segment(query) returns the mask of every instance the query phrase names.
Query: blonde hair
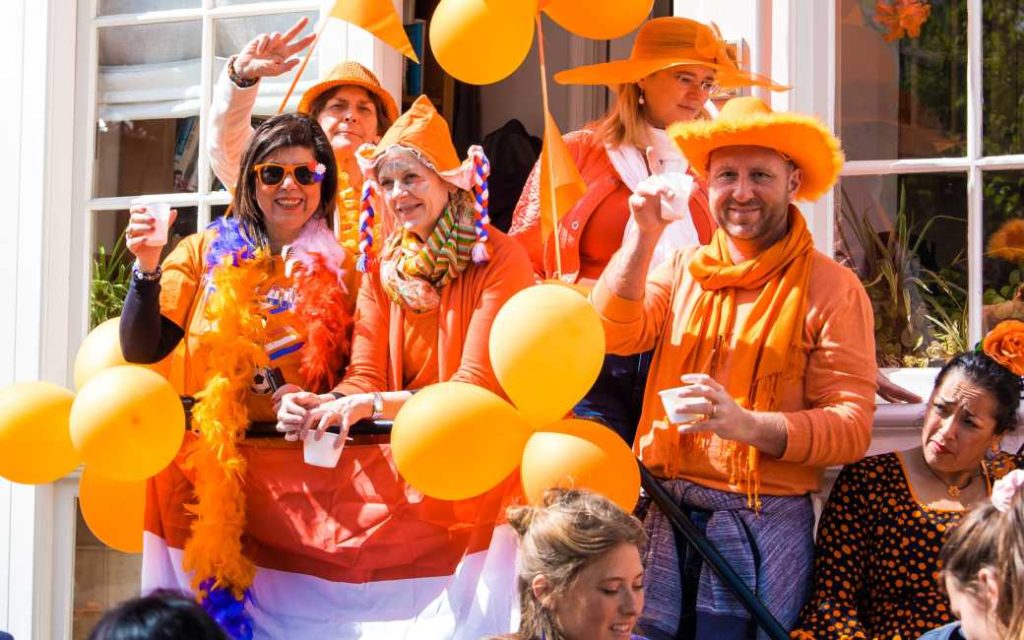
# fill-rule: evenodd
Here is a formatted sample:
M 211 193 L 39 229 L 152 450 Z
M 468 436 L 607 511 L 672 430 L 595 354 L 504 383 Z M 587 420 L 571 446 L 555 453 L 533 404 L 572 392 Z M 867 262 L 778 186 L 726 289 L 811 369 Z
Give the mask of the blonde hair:
M 648 539 L 639 521 L 599 494 L 583 490 L 552 489 L 545 494 L 542 506 L 510 507 L 507 519 L 520 537 L 518 583 L 521 611 L 520 629 L 517 633 L 504 637 L 525 640 L 562 640 L 563 636 L 556 627 L 550 613 L 551 605 L 571 589 L 586 565 L 621 544 L 632 544 L 642 552 Z M 544 575 L 552 589 L 541 599 L 535 596 L 532 586 L 534 578 Z
M 943 576 L 953 579 L 958 587 L 979 598 L 978 573 L 984 568 L 991 568 L 998 576 L 998 600 L 995 612 L 997 620 L 1004 628 L 1006 638 L 1024 638 L 1024 490 L 1018 490 L 1006 512 L 1002 512 L 990 503 L 986 503 L 972 510 L 950 534 L 939 556 Z
M 627 144 L 643 150 L 650 144 L 647 132 L 647 121 L 644 115 L 644 108 L 639 102 L 642 92 L 638 83 L 627 83 L 616 86 L 616 97 L 606 113 L 592 125 L 604 143 L 617 147 Z M 701 120 L 710 120 L 710 114 L 702 108 L 696 119 Z

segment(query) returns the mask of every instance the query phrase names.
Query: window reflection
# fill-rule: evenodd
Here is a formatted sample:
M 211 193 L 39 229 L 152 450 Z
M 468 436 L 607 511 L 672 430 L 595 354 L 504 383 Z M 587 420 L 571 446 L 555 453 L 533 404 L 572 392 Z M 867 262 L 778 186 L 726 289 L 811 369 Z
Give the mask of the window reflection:
M 987 332 L 1000 321 L 1008 319 L 1024 319 L 1024 171 L 1003 171 L 984 173 L 984 213 L 985 257 L 983 263 L 983 305 L 982 309 L 983 331 Z

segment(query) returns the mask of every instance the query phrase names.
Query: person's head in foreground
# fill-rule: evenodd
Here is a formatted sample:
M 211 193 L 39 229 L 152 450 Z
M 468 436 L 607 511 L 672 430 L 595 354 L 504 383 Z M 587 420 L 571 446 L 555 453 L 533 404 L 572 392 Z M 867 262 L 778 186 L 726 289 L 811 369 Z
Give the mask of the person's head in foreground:
M 160 591 L 147 596 L 131 599 L 106 612 L 89 636 L 87 640 L 227 640 L 227 637 L 218 625 L 192 598 L 176 592 Z
M 639 521 L 602 496 L 588 491 L 553 489 L 546 494 L 542 505 L 510 508 L 509 521 L 520 537 L 518 588 L 521 604 L 521 623 L 519 632 L 512 637 L 526 640 L 600 640 L 616 638 L 629 638 L 643 607 L 643 566 L 640 555 L 648 540 Z
M 999 640 L 1024 638 L 1024 470 L 1014 470 L 995 483 L 990 502 L 982 505 L 971 512 L 950 535 L 941 552 L 942 574 L 951 604 L 952 612 L 960 618 L 962 636 L 970 640 Z

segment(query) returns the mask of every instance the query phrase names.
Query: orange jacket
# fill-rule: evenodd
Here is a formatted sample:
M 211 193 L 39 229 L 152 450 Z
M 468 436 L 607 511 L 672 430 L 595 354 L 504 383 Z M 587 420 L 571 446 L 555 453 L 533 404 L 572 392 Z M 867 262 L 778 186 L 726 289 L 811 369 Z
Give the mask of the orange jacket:
M 564 282 L 574 283 L 578 280 L 580 268 L 580 238 L 591 216 L 603 200 L 625 185 L 609 159 L 604 143 L 592 129 L 584 129 L 566 134 L 563 138 L 586 186 L 585 194 L 560 221 L 558 233 Z M 527 249 L 533 268 L 539 279 L 553 278 L 556 271 L 555 246 L 551 238 L 541 244 L 539 160 L 531 172 L 515 210 L 509 234 L 521 243 Z M 691 173 L 695 179 L 695 187 L 690 202 L 690 211 L 702 245 L 708 243 L 716 225 L 710 211 L 705 181 Z
M 488 343 L 492 323 L 497 312 L 511 296 L 534 283 L 528 256 L 521 246 L 496 229 L 489 228 L 490 261 L 483 264 L 470 264 L 460 276 L 441 291 L 436 352 L 439 381 L 459 381 L 477 385 L 504 396 L 491 367 Z M 382 288 L 378 274 L 363 278 L 356 310 L 351 359 L 344 379 L 334 390 L 346 394 L 403 390 L 404 309 L 390 300 Z

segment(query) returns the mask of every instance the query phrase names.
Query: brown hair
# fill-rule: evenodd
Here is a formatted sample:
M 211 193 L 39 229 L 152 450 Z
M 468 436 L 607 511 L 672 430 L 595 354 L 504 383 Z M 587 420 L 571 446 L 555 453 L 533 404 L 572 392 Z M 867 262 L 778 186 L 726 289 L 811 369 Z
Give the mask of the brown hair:
M 231 207 L 233 214 L 238 217 L 243 230 L 258 247 L 269 247 L 270 243 L 265 224 L 264 216 L 256 200 L 256 177 L 253 167 L 261 162 L 275 150 L 286 147 L 302 147 L 312 150 L 317 161 L 326 167 L 326 172 L 320 184 L 320 202 L 312 217 L 325 219 L 327 226 L 333 228 L 333 213 L 336 207 L 337 181 L 337 169 L 333 150 L 325 134 L 315 119 L 303 114 L 282 114 L 269 119 L 258 126 L 244 153 Z
M 643 106 L 638 102 L 642 93 L 638 83 L 625 83 L 617 86 L 615 100 L 606 113 L 592 125 L 605 143 L 617 146 L 628 144 L 643 150 L 650 144 L 646 130 L 646 120 L 643 113 Z M 709 115 L 703 108 L 697 118 L 701 120 L 710 119 Z
M 1002 512 L 988 502 L 972 510 L 950 534 L 939 555 L 943 576 L 952 578 L 957 586 L 978 598 L 982 598 L 977 582 L 979 570 L 990 567 L 998 576 L 998 600 L 995 612 L 997 620 L 1005 628 L 1007 638 L 1024 638 L 1024 490 L 1018 490 L 1006 512 Z
M 326 106 L 327 103 L 337 92 L 346 87 L 353 87 L 363 90 L 368 96 L 374 105 L 376 111 L 377 125 L 377 135 L 382 136 L 393 123 L 389 116 L 383 100 L 379 95 L 358 85 L 347 85 L 343 84 L 320 93 L 310 104 L 309 111 L 309 115 L 313 118 L 318 120 L 319 116 Z
M 520 537 L 518 581 L 521 611 L 520 630 L 508 638 L 560 640 L 564 637 L 556 628 L 549 612 L 552 603 L 563 596 L 573 585 L 586 565 L 620 544 L 632 544 L 642 551 L 647 542 L 647 536 L 638 520 L 601 495 L 583 490 L 552 489 L 545 494 L 542 506 L 510 507 L 507 518 Z M 552 586 L 552 591 L 540 600 L 534 595 L 532 584 L 537 575 L 544 575 Z

